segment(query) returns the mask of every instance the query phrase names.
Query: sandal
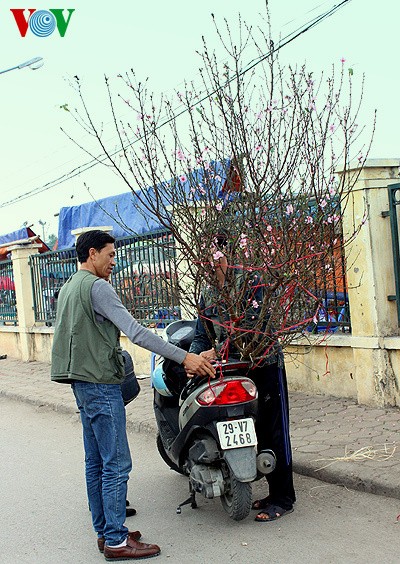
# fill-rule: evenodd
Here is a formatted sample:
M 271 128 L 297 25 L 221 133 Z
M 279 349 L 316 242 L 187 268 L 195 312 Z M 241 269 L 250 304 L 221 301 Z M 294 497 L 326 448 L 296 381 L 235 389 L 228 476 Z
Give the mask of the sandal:
M 260 522 L 265 522 L 274 521 L 280 518 L 289 513 L 293 512 L 294 508 L 285 509 L 279 506 L 274 504 L 268 503 L 266 507 L 265 507 L 259 512 L 255 518 L 255 521 Z
M 254 501 L 251 507 L 253 511 L 254 510 L 261 510 L 267 508 L 270 503 L 270 499 L 268 495 L 267 497 L 257 500 Z

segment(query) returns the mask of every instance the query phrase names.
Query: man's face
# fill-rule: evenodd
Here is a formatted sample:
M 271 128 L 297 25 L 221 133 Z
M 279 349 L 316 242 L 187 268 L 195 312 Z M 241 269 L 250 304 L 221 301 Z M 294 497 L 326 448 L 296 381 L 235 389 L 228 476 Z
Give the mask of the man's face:
M 115 266 L 115 248 L 113 243 L 109 243 L 99 251 L 94 249 L 90 249 L 90 256 L 92 260 L 92 264 L 96 275 L 101 278 L 108 280 L 112 272 L 113 267 Z

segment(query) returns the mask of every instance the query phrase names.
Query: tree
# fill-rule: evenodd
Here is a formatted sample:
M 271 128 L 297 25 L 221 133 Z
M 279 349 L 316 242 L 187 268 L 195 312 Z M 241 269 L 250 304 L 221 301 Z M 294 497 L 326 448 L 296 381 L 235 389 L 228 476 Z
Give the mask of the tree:
M 74 116 L 99 142 L 107 163 L 141 202 L 147 214 L 171 230 L 183 260 L 178 263 L 178 280 L 181 284 L 181 300 L 188 306 L 197 307 L 199 294 L 206 286 L 222 296 L 216 303 L 231 342 L 244 358 L 259 362 L 279 343 L 284 347 L 317 318 L 323 302 L 320 280 L 334 283 L 336 265 L 344 247 L 357 233 L 358 227 L 343 240 L 341 218 L 351 190 L 365 161 L 369 147 L 356 150 L 354 144 L 359 138 L 361 128 L 357 125 L 362 93 L 354 106 L 353 73 L 345 68 L 344 59 L 338 73 L 333 66 L 330 76 L 317 76 L 305 67 L 281 67 L 270 33 L 252 28 L 239 19 L 235 32 L 240 38 L 237 44 L 228 22 L 215 28 L 227 58 L 221 63 L 203 38 L 200 74 L 202 84 L 187 83 L 174 99 L 152 95 L 146 82 L 138 82 L 133 71 L 120 76 L 123 91 L 115 96 L 110 80 L 105 78 L 113 124 L 119 141 L 118 151 L 114 153 L 103 139 L 103 133 L 91 114 L 78 81 L 77 86 L 84 111 Z M 227 256 L 231 274 L 223 288 L 219 288 L 215 266 L 223 254 Z M 339 163 L 347 167 L 352 158 L 358 158 L 359 170 L 351 177 L 344 175 L 338 180 L 335 171 Z M 130 119 L 120 118 L 121 108 L 131 109 Z M 256 286 L 263 289 L 263 300 L 254 299 Z M 250 66 L 243 63 L 250 51 L 254 57 Z M 134 191 L 137 187 L 145 189 L 139 194 Z
M 48 235 L 47 240 L 47 244 L 51 250 L 52 249 L 53 249 L 57 241 L 57 236 L 54 234 L 52 233 Z

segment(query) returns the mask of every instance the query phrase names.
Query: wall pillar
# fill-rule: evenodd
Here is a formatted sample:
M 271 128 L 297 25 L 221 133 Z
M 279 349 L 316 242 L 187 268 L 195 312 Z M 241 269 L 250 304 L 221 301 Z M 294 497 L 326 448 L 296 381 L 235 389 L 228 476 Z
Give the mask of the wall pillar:
M 34 360 L 32 341 L 32 329 L 35 324 L 34 309 L 31 274 L 29 263 L 29 257 L 34 254 L 37 254 L 38 250 L 41 246 L 40 244 L 18 245 L 9 246 L 8 250 L 11 251 L 16 297 L 16 306 L 18 319 L 21 353 L 21 360 L 28 361 Z
M 113 229 L 114 228 L 111 226 L 92 226 L 90 227 L 77 228 L 73 230 L 71 230 L 71 234 L 76 237 L 75 238 L 75 242 L 76 242 L 79 236 L 84 233 L 89 231 L 98 230 L 104 231 L 110 234 Z
M 353 352 L 358 401 L 365 404 L 394 405 L 399 401 L 398 383 L 393 375 L 388 350 L 385 349 L 384 337 L 399 335 L 396 302 L 388 301 L 388 296 L 395 293 L 395 286 L 390 219 L 381 213 L 389 211 L 388 185 L 399 182 L 399 160 L 389 159 L 368 159 L 355 184 L 348 195 L 348 200 L 343 213 L 343 229 L 345 241 L 351 240 L 345 247 L 348 291 L 351 319 Z M 351 166 L 346 172 L 346 181 L 351 179 L 357 172 L 357 166 Z M 352 236 L 358 229 L 359 231 L 352 241 Z M 342 176 L 343 171 L 337 173 Z

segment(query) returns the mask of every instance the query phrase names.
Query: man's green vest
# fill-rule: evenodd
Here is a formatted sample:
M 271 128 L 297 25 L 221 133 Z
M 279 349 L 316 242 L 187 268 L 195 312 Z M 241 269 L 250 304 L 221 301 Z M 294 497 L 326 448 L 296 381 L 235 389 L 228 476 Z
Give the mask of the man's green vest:
M 97 321 L 91 300 L 91 288 L 98 277 L 86 270 L 78 270 L 64 285 L 60 291 L 57 306 L 57 317 L 53 342 L 52 353 L 51 380 L 58 382 L 69 383 L 75 380 L 106 384 L 120 384 L 124 377 L 124 364 L 119 341 L 120 332 L 112 322 L 106 319 L 102 322 Z

